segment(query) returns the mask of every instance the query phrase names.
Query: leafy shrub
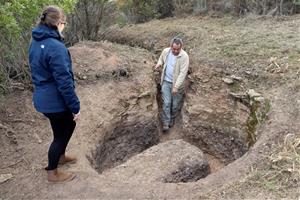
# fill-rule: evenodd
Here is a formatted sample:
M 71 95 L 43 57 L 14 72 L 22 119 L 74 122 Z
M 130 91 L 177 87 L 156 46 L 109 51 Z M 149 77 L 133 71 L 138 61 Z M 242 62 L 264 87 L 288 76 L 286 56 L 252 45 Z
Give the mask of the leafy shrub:
M 34 27 L 41 11 L 45 5 L 57 5 L 63 8 L 67 13 L 72 9 L 76 2 L 76 0 L 12 0 L 8 1 L 4 0 L 0 0 L 0 69 L 1 77 L 0 81 L 1 87 L 6 89 L 10 87 L 13 80 L 16 80 L 28 83 L 30 80 L 27 57 L 27 51 L 30 40 L 32 27 Z

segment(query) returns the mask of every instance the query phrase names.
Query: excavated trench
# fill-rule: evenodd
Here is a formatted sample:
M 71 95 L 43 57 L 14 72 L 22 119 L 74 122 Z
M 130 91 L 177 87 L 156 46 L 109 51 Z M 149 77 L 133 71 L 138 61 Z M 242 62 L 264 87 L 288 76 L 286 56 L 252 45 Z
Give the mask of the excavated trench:
M 133 156 L 159 143 L 159 135 L 158 130 L 155 119 L 148 119 L 144 121 L 129 122 L 125 120 L 120 121 L 113 125 L 111 130 L 107 132 L 102 140 L 101 140 L 94 153 L 94 162 L 95 168 L 97 172 L 101 173 L 107 169 L 112 168 L 118 165 L 123 163 Z
M 222 123 L 218 124 L 218 121 L 213 124 L 214 118 L 219 118 L 220 113 L 209 112 L 213 119 L 207 120 L 200 115 L 188 112 L 184 103 L 180 104 L 185 112 L 181 112 L 176 120 L 175 125 L 169 133 L 162 133 L 162 125 L 160 121 L 160 113 L 162 112 L 161 97 L 159 87 L 160 73 L 154 72 L 151 78 L 157 90 L 156 95 L 156 104 L 153 108 L 151 118 L 149 115 L 141 117 L 141 111 L 137 110 L 126 114 L 131 116 L 119 119 L 119 121 L 111 123 L 104 133 L 99 133 L 101 137 L 97 145 L 92 151 L 92 156 L 90 159 L 91 165 L 95 168 L 98 173 L 102 173 L 123 163 L 134 156 L 143 152 L 153 146 L 172 139 L 181 139 L 190 144 L 197 147 L 205 155 L 203 161 L 196 163 L 184 164 L 164 178 L 163 182 L 187 182 L 196 181 L 216 171 L 241 157 L 248 151 L 249 147 L 255 143 L 256 138 L 255 133 L 258 123 L 258 116 L 260 107 L 253 103 L 253 99 L 246 97 L 240 98 L 238 95 L 231 99 L 234 105 L 239 104 L 244 105 L 234 109 L 231 113 L 239 113 L 241 109 L 248 120 L 242 122 L 236 119 L 237 125 L 232 126 L 232 124 L 225 122 L 232 120 L 227 118 Z M 185 90 L 187 94 L 192 93 L 191 88 L 188 84 Z M 224 94 L 214 98 L 224 99 Z M 205 110 L 210 105 L 203 105 Z M 165 136 L 168 135 L 177 135 L 172 137 Z M 267 111 L 263 110 L 263 116 Z M 230 94 L 226 98 L 230 99 Z M 173 129 L 177 129 L 174 134 Z M 215 104 L 219 103 L 215 100 Z
M 226 132 L 218 129 L 206 122 L 199 124 L 193 122 L 193 118 L 191 118 L 190 127 L 189 129 L 180 128 L 181 136 L 175 139 L 181 139 L 199 148 L 206 155 L 206 160 L 197 163 L 181 166 L 175 171 L 170 173 L 163 181 L 168 183 L 177 182 L 187 182 L 196 181 L 207 176 L 211 173 L 216 171 L 239 158 L 247 152 L 249 147 L 249 141 L 240 139 L 232 129 L 228 128 Z M 162 132 L 159 117 L 161 110 L 161 99 L 160 92 L 157 92 L 156 98 L 157 102 L 157 113 L 151 118 L 143 118 L 131 116 L 129 121 L 126 118 L 112 124 L 110 130 L 104 133 L 104 137 L 99 142 L 93 154 L 92 163 L 98 173 L 101 173 L 108 169 L 113 168 L 125 162 L 132 157 L 140 153 L 161 142 L 161 138 L 165 136 Z M 251 110 L 254 110 L 249 107 L 249 115 L 247 121 L 253 121 Z M 176 123 L 182 123 L 182 114 L 179 115 Z M 217 170 L 213 163 L 218 163 L 219 167 Z M 244 127 L 244 129 L 238 131 L 247 131 L 249 127 Z M 174 133 L 165 133 L 169 135 Z M 254 127 L 252 127 L 254 132 Z

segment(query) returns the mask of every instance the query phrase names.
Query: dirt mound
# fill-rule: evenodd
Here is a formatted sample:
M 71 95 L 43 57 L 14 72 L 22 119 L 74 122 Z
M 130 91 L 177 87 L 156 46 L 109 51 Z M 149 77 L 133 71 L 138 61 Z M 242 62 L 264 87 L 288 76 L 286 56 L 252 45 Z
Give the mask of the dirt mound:
M 105 173 L 107 179 L 122 180 L 139 183 L 162 182 L 183 182 L 187 182 L 194 179 L 195 181 L 208 175 L 209 171 L 208 163 L 204 159 L 203 152 L 197 148 L 181 140 L 174 140 L 163 143 L 161 143 L 150 148 L 138 155 L 133 157 L 125 163 Z

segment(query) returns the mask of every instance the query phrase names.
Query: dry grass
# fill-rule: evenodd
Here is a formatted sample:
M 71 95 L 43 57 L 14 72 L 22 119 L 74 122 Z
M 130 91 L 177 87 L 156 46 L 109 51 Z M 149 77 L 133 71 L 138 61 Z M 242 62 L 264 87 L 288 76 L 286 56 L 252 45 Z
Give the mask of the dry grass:
M 282 143 L 278 145 L 274 153 L 267 158 L 264 169 L 256 169 L 242 179 L 238 181 L 223 187 L 221 190 L 212 191 L 208 196 L 203 196 L 203 198 L 216 199 L 237 199 L 251 198 L 252 199 L 279 199 L 283 198 L 292 199 L 299 199 L 300 195 L 300 135 L 288 134 Z
M 200 67 L 202 62 L 211 61 L 218 61 L 226 63 L 226 73 L 237 75 L 249 80 L 248 81 L 252 88 L 260 85 L 264 88 L 274 87 L 274 84 L 280 85 L 299 78 L 299 65 L 300 45 L 298 37 L 299 30 L 300 14 L 292 17 L 284 17 L 270 18 L 254 16 L 250 16 L 243 18 L 238 18 L 230 16 L 219 18 L 204 17 L 198 16 L 182 18 L 173 18 L 162 20 L 154 20 L 148 23 L 126 26 L 121 29 L 113 29 L 103 34 L 105 39 L 115 42 L 128 44 L 145 48 L 159 54 L 160 50 L 168 45 L 171 38 L 175 36 L 182 36 L 185 42 L 185 48 L 189 53 L 191 60 L 191 67 L 196 69 Z M 246 71 L 250 73 L 245 74 Z
M 270 156 L 271 168 L 262 178 L 270 182 L 273 182 L 282 189 L 292 187 L 300 187 L 300 137 L 297 137 L 293 134 L 288 134 L 285 138 L 283 143 L 277 150 L 277 151 Z
M 262 193 L 266 194 L 266 193 L 272 197 L 281 198 L 298 199 L 300 196 L 300 135 L 288 134 L 282 143 L 278 145 L 278 148 L 276 148 L 275 152 L 268 157 L 269 162 L 266 163 L 265 169 L 256 170 L 248 176 L 242 181 L 241 180 L 241 185 L 237 185 L 237 191 L 244 191 L 245 189 L 254 193 L 260 193 L 257 191 L 263 191 Z

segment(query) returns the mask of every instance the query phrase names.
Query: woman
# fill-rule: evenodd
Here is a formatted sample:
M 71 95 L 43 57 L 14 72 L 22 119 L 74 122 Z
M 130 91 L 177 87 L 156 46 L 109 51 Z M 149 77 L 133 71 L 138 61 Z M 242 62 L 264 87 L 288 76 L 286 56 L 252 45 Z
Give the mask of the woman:
M 72 69 L 72 64 L 70 55 L 63 42 L 62 32 L 66 23 L 66 18 L 63 11 L 58 7 L 54 6 L 50 6 L 45 8 L 41 15 L 39 24 L 32 32 L 32 40 L 29 51 L 29 60 L 34 88 L 33 98 L 34 106 L 38 112 L 42 113 L 49 119 L 53 132 L 54 138 L 49 148 L 48 155 L 48 166 L 46 167 L 49 182 L 63 182 L 74 179 L 75 175 L 69 172 L 59 171 L 57 169 L 58 164 L 73 163 L 77 161 L 76 157 L 69 156 L 65 155 L 66 148 L 76 126 L 76 122 L 79 118 L 80 112 L 80 103 L 75 91 L 74 81 Z

